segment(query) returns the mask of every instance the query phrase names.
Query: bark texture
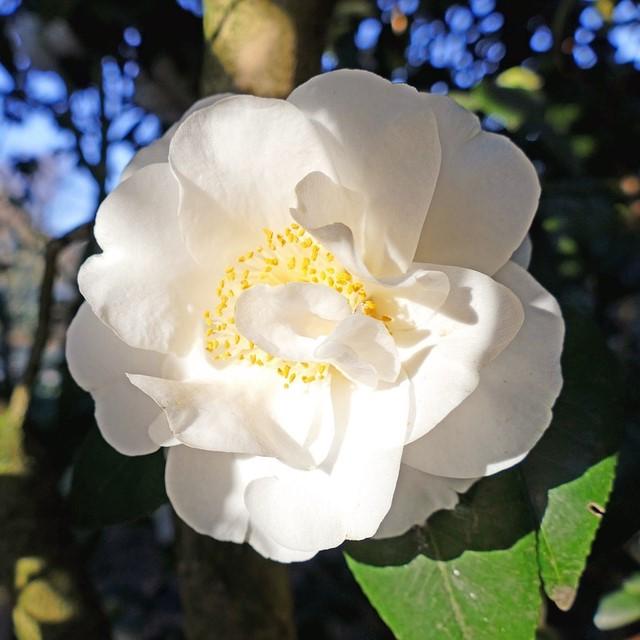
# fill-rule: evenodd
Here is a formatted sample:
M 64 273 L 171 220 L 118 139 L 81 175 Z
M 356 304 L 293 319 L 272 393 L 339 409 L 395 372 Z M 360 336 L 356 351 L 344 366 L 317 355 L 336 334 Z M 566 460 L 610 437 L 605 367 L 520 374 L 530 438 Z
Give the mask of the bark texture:
M 320 71 L 320 60 L 325 42 L 328 23 L 336 0 L 204 0 L 204 15 L 205 56 L 201 87 L 203 95 L 224 92 L 248 93 L 268 97 L 286 97 L 292 89 Z
M 287 640 L 295 638 L 292 600 L 287 566 L 266 560 L 247 545 L 220 542 L 196 533 L 182 522 L 178 521 L 177 532 L 177 571 L 183 602 L 186 635 L 189 640 L 202 640 L 214 638 L 229 640 Z

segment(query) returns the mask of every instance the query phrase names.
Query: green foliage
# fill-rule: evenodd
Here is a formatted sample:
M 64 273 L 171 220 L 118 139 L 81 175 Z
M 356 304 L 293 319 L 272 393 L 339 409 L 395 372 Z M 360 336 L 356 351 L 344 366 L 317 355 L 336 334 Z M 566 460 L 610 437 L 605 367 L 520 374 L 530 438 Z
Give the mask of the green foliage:
M 73 470 L 73 478 L 69 500 L 75 523 L 81 526 L 98 527 L 134 519 L 152 512 L 167 500 L 164 485 L 164 457 L 161 450 L 149 455 L 133 457 L 121 455 L 105 441 L 96 427 L 87 436 L 80 448 Z
M 609 630 L 624 626 L 640 620 L 640 573 L 637 573 L 627 580 L 623 585 L 621 589 L 604 597 L 600 604 L 594 620 L 596 626 L 603 630 Z
M 367 596 L 397 637 L 403 640 L 434 638 L 493 640 L 500 638 L 515 640 L 532 638 L 539 618 L 540 596 L 535 555 L 536 541 L 524 494 L 525 489 L 518 472 L 512 470 L 480 482 L 464 498 L 456 511 L 436 513 L 425 527 L 415 528 L 400 538 L 390 541 L 373 541 L 348 545 L 348 564 Z
M 540 586 L 561 609 L 570 608 L 613 483 L 619 420 L 618 401 L 620 385 L 616 362 L 609 353 L 593 323 L 570 315 L 563 363 L 565 386 L 555 409 L 553 424 L 525 461 L 516 468 L 482 480 L 464 496 L 455 511 L 437 513 L 422 527 L 415 527 L 399 539 L 351 544 L 347 549 L 349 566 L 370 600 L 399 639 L 425 638 L 425 629 L 432 629 L 432 638 L 525 640 L 533 638 L 540 615 Z

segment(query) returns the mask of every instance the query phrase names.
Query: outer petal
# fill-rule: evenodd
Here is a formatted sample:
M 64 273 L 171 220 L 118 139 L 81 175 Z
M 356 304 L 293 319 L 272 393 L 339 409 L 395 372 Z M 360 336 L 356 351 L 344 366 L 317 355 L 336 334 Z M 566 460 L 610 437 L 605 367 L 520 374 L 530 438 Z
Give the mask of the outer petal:
M 125 371 L 138 371 L 150 374 L 159 374 L 162 368 L 164 356 L 155 352 L 133 349 L 123 342 L 93 314 L 88 304 L 84 303 L 69 327 L 67 335 L 66 355 L 71 375 L 80 386 L 91 393 L 95 402 L 96 419 L 105 440 L 121 453 L 128 455 L 140 455 L 155 451 L 158 447 L 147 433 L 149 426 L 156 421 L 158 430 L 162 428 L 161 412 L 151 399 L 130 384 L 125 375 Z
M 463 478 L 468 478 L 495 473 L 516 463 L 528 453 L 550 423 L 552 406 L 559 393 L 562 383 L 560 361 L 564 332 L 564 325 L 560 310 L 554 298 L 525 271 L 514 263 L 509 263 L 496 274 L 496 279 L 512 290 L 522 301 L 525 311 L 525 321 L 517 336 L 501 354 L 481 371 L 480 383 L 476 391 L 442 421 L 436 428 L 421 439 L 406 447 L 403 462 L 431 474 Z
M 279 231 L 292 221 L 288 210 L 293 203 L 295 185 L 308 173 L 317 170 L 333 174 L 331 164 L 315 129 L 301 111 L 286 101 L 245 96 L 234 96 L 193 114 L 180 125 L 171 142 L 169 162 L 181 186 L 180 215 L 183 229 L 191 252 L 198 261 L 208 266 L 224 266 L 238 254 L 263 242 L 262 228 L 266 226 Z
M 405 272 L 410 266 L 433 193 L 440 165 L 441 151 L 435 117 L 414 89 L 405 85 L 395 85 L 380 77 L 366 71 L 343 70 L 317 76 L 293 91 L 288 100 L 302 109 L 316 125 L 332 154 L 340 185 L 364 196 L 364 207 L 359 220 L 352 228 L 356 245 L 366 251 L 361 257 L 375 277 L 391 277 Z M 313 214 L 316 228 L 324 216 L 324 225 L 335 223 L 350 224 L 335 213 L 333 219 L 329 219 L 319 203 Z M 317 182 L 315 189 L 336 193 L 329 183 Z M 314 203 L 306 202 L 308 211 Z
M 479 372 L 509 344 L 523 324 L 523 310 L 519 300 L 510 290 L 481 273 L 455 267 L 421 265 L 426 269 L 441 270 L 447 275 L 450 285 L 450 292 L 445 302 L 425 327 L 427 336 L 423 341 L 413 340 L 410 331 L 405 332 L 406 348 L 401 350 L 404 369 L 413 383 L 416 400 L 416 413 L 414 427 L 407 442 L 418 439 L 437 425 L 478 386 Z
M 285 475 L 275 474 L 271 477 L 255 481 L 249 485 L 245 497 L 253 525 L 282 546 L 302 551 L 311 551 L 335 547 L 345 539 L 360 539 L 372 536 L 390 507 L 399 469 L 402 446 L 410 418 L 410 405 L 407 384 L 403 383 L 372 391 L 364 387 L 352 387 L 345 379 L 335 378 L 334 409 L 339 430 L 332 453 L 319 469 L 305 472 L 296 471 Z
M 171 126 L 163 135 L 149 145 L 140 149 L 125 168 L 121 177 L 121 181 L 125 180 L 130 177 L 138 170 L 150 164 L 161 163 L 166 163 L 168 160 L 169 149 L 171 140 L 180 123 L 191 114 L 204 108 L 211 106 L 221 99 L 233 95 L 228 93 L 223 93 L 206 97 L 193 104 L 183 115 L 180 121 Z
M 133 384 L 153 398 L 165 413 L 172 433 L 178 441 L 192 447 L 213 451 L 276 457 L 291 465 L 304 468 L 313 466 L 325 458 L 334 432 L 329 383 L 297 384 L 285 389 L 282 380 L 274 372 L 258 367 L 230 366 L 218 371 L 214 379 L 198 381 L 177 381 L 145 376 L 129 376 Z
M 414 525 L 421 525 L 435 512 L 444 509 L 453 509 L 458 502 L 460 493 L 464 492 L 474 483 L 476 479 L 457 479 L 434 476 L 424 473 L 405 464 L 401 464 L 400 471 L 392 505 L 376 534 L 375 538 L 388 538 L 401 535 Z
M 523 269 L 528 269 L 531 260 L 533 247 L 530 235 L 527 235 L 519 246 L 512 255 L 510 260 L 521 266 Z
M 423 95 L 424 107 L 436 114 L 442 149 L 442 163 L 435 191 L 416 252 L 417 261 L 461 266 L 492 274 L 505 264 L 525 237 L 537 207 L 540 191 L 539 182 L 533 165 L 519 149 L 505 137 L 481 131 L 476 117 L 458 106 L 450 99 L 442 96 Z
M 177 185 L 166 164 L 154 164 L 141 169 L 115 189 L 100 206 L 94 234 L 104 253 L 90 257 L 83 265 L 78 276 L 81 291 L 97 315 L 131 346 L 163 352 L 184 353 L 193 341 L 200 316 L 199 304 L 211 284 L 190 257 L 182 242 L 176 214 L 178 198 Z
M 316 552 L 299 552 L 282 547 L 250 525 L 248 512 L 244 502 L 244 495 L 247 485 L 255 479 L 270 474 L 284 466 L 274 459 L 204 451 L 181 446 L 172 448 L 168 453 L 165 477 L 168 496 L 179 517 L 201 534 L 208 535 L 220 540 L 241 543 L 246 540 L 263 555 L 281 562 L 302 561 L 314 556 Z

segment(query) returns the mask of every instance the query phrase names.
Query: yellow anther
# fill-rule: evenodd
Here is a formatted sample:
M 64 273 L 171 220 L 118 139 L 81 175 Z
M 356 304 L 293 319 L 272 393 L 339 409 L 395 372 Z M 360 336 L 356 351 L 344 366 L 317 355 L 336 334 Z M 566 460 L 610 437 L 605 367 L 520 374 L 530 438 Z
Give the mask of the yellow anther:
M 262 229 L 267 243 L 237 257 L 233 263 L 244 265 L 236 269 L 233 265 L 225 268 L 216 291 L 216 302 L 212 307 L 213 311 L 204 311 L 205 336 L 204 347 L 212 361 L 231 360 L 242 361 L 246 366 L 253 365 L 271 369 L 275 375 L 282 376 L 285 389 L 295 382 L 308 383 L 325 379 L 332 368 L 328 363 L 287 361 L 263 350 L 238 332 L 233 315 L 237 298 L 246 290 L 259 283 L 264 283 L 270 286 L 299 282 L 318 284 L 323 283 L 345 297 L 353 313 L 364 313 L 377 318 L 375 302 L 369 298 L 364 285 L 342 266 L 332 253 L 323 249 L 299 224 L 293 223 L 278 234 L 267 228 Z M 382 315 L 383 322 L 391 322 L 391 318 Z M 254 261 L 254 256 L 260 256 L 262 261 Z

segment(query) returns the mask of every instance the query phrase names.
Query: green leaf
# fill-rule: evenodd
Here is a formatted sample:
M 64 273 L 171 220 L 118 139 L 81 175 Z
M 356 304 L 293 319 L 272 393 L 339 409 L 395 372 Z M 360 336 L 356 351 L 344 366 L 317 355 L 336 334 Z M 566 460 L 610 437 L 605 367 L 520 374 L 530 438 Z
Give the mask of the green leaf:
M 635 622 L 640 620 L 640 574 L 635 574 L 624 583 L 621 589 L 604 597 L 601 601 L 594 619 L 595 625 L 602 630 L 609 630 L 618 628 Z
M 552 426 L 522 465 L 534 513 L 539 524 L 538 559 L 545 592 L 563 610 L 569 609 L 573 603 L 579 581 L 608 500 L 615 474 L 616 455 L 622 423 L 620 395 L 623 385 L 618 364 L 607 348 L 597 327 L 589 320 L 573 315 L 567 315 L 568 330 L 563 357 L 564 385 L 563 391 L 554 409 L 554 420 Z
M 94 428 L 89 433 L 80 448 L 73 470 L 72 484 L 69 498 L 72 514 L 76 524 L 89 527 L 99 527 L 134 519 L 150 513 L 167 501 L 164 485 L 164 471 L 165 461 L 161 450 L 149 455 L 131 457 L 120 454 L 103 439 L 98 429 Z
M 348 565 L 369 599 L 396 636 L 403 640 L 434 638 L 472 640 L 530 640 L 534 635 L 539 616 L 540 600 L 535 535 L 524 495 L 524 486 L 517 471 L 510 470 L 480 482 L 464 496 L 456 511 L 443 511 L 434 515 L 424 527 L 413 529 L 399 539 L 351 544 L 347 546 Z
M 423 527 L 416 527 L 398 539 L 350 544 L 346 549 L 349 567 L 374 606 L 399 639 L 425 638 L 425 629 L 433 630 L 430 637 L 470 640 L 522 640 L 533 638 L 540 613 L 540 586 L 562 609 L 570 607 L 613 483 L 616 450 L 621 422 L 617 399 L 621 387 L 617 364 L 609 353 L 597 328 L 587 320 L 569 315 L 563 363 L 565 386 L 555 408 L 553 424 L 522 465 L 492 477 L 483 479 L 463 497 L 455 510 L 436 513 Z

